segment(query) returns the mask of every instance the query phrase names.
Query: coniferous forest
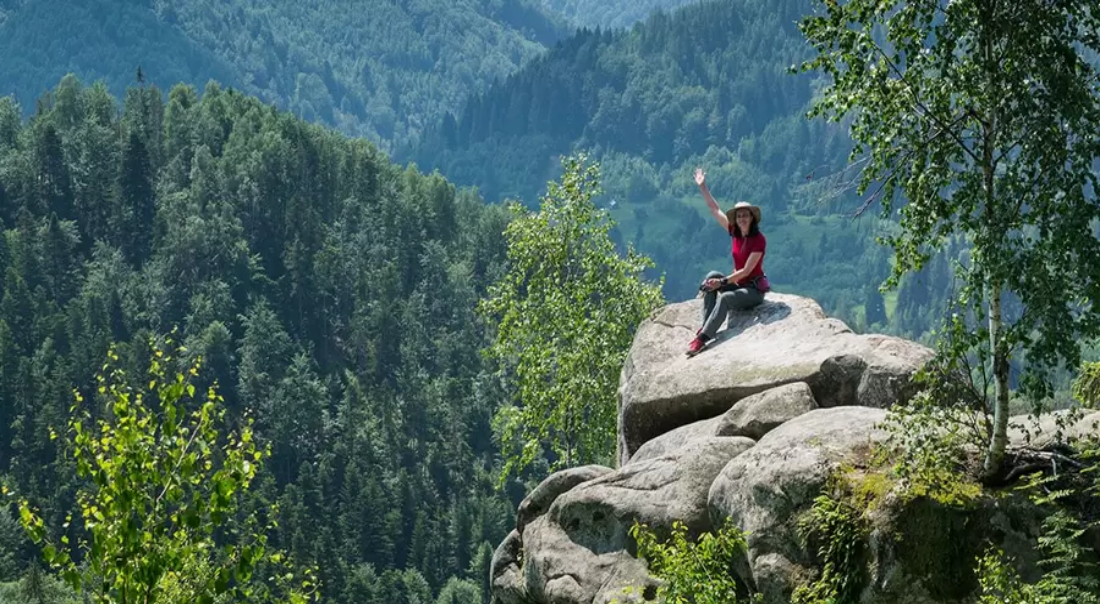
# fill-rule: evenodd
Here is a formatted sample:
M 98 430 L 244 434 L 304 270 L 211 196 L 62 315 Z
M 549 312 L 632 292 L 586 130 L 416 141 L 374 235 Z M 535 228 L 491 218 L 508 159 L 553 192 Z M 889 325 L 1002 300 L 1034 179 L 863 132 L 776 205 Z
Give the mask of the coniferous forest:
M 789 68 L 808 57 L 809 48 L 796 26 L 806 7 L 802 2 L 784 1 L 765 4 L 737 1 L 695 3 L 671 12 L 657 12 L 630 30 L 583 30 L 557 45 L 507 79 L 470 98 L 461 111 L 447 116 L 404 155 L 426 169 L 438 169 L 458 184 L 473 185 L 489 200 L 518 198 L 533 204 L 557 170 L 557 157 L 578 150 L 591 151 L 604 167 L 602 206 L 610 210 L 618 225 L 618 241 L 632 243 L 655 260 L 670 300 L 693 296 L 701 276 L 712 270 L 725 270 L 729 260 L 728 240 L 710 217 L 691 175 L 696 166 L 706 167 L 709 185 L 722 204 L 744 199 L 761 206 L 770 243 L 767 271 L 784 289 L 813 297 L 831 314 L 843 318 L 859 330 L 876 329 L 922 339 L 942 317 L 950 269 L 942 257 L 885 297 L 877 289 L 889 272 L 886 250 L 874 241 L 885 230 L 874 211 L 853 219 L 865 200 L 854 193 L 856 174 L 845 162 L 852 143 L 843 127 L 805 119 L 815 89 L 823 84 L 810 74 L 789 74 Z
M 2 0 L 0 6 L 0 81 L 5 83 L 4 95 L 14 93 L 26 110 L 64 75 L 73 71 L 89 82 L 104 78 L 113 94 L 122 95 L 139 65 L 151 81 L 166 90 L 180 81 L 202 88 L 210 78 L 278 106 L 310 121 L 323 123 L 382 144 L 414 140 L 424 128 L 460 106 L 468 93 L 508 74 L 570 31 L 565 18 L 544 10 L 533 0 L 474 0 L 417 2 L 380 0 L 327 3 L 186 0 L 182 2 L 97 0 Z
M 657 10 L 669 11 L 691 3 L 697 0 L 636 0 L 632 2 L 626 2 L 590 0 L 542 0 L 544 6 L 566 17 L 580 27 L 628 28 Z
M 280 514 L 273 544 L 320 568 L 326 602 L 430 602 L 442 591 L 484 597 L 491 547 L 505 535 L 519 490 L 495 491 L 496 463 L 489 422 L 499 390 L 479 354 L 486 337 L 473 305 L 500 268 L 505 211 L 434 177 L 398 168 L 368 142 L 349 139 L 272 108 L 250 97 L 212 85 L 202 93 L 183 85 L 164 95 L 154 86 L 135 86 L 119 101 L 100 86 L 85 87 L 70 75 L 42 102 L 27 122 L 11 99 L 0 100 L 0 201 L 4 234 L 0 241 L 0 475 L 11 490 L 51 505 L 43 512 L 56 526 L 73 504 L 72 464 L 47 437 L 49 427 L 63 428 L 75 388 L 88 392 L 110 343 L 117 342 L 122 364 L 140 376 L 149 338 L 175 329 L 191 355 L 204 357 L 203 381 L 218 384 L 232 418 L 251 410 L 259 437 L 274 447 L 261 482 L 251 489 L 252 505 L 278 502 Z M 36 554 L 8 508 L 0 511 L 0 582 L 18 581 L 34 567 Z
M 633 243 L 658 263 L 651 276 L 665 272 L 667 297 L 691 296 L 697 277 L 729 261 L 722 233 L 711 225 L 690 175 L 695 166 L 706 165 L 714 193 L 725 203 L 744 198 L 764 207 L 774 248 L 768 269 L 784 288 L 814 297 L 828 311 L 860 329 L 875 329 L 922 339 L 941 318 L 949 266 L 939 261 L 883 297 L 876 287 L 889 271 L 886 251 L 874 242 L 884 227 L 872 214 L 850 219 L 864 201 L 852 193 L 855 175 L 844 167 L 850 143 L 844 129 L 803 118 L 820 79 L 787 73 L 790 66 L 807 57 L 808 47 L 795 26 L 806 7 L 799 2 L 571 2 L 520 0 L 448 3 L 360 1 L 350 8 L 264 3 L 153 2 L 136 6 L 99 0 L 92 6 L 61 0 L 49 4 L 5 0 L 0 6 L 0 74 L 28 116 L 40 95 L 71 70 L 88 83 L 103 79 L 112 93 L 122 96 L 140 66 L 145 81 L 166 90 L 180 81 L 201 89 L 210 78 L 300 116 L 370 140 L 402 163 L 414 161 L 425 171 L 436 169 L 457 186 L 475 186 L 488 202 L 518 197 L 531 206 L 557 172 L 560 156 L 575 150 L 591 151 L 604 167 L 602 206 L 613 211 L 619 243 Z
M 50 437 L 75 415 L 74 398 L 94 398 L 110 349 L 127 375 L 142 376 L 154 358 L 149 343 L 169 334 L 185 348 L 183 363 L 203 359 L 195 386 L 221 394 L 229 429 L 254 424 L 256 440 L 271 452 L 236 512 L 239 521 L 276 506 L 268 545 L 318 573 L 320 601 L 338 604 L 489 604 L 492 551 L 516 525 L 516 506 L 559 460 L 534 441 L 525 471 L 509 475 L 502 417 L 519 398 L 509 350 L 492 357 L 495 326 L 478 308 L 510 270 L 507 230 L 523 207 L 534 210 L 569 156 L 584 152 L 601 166 L 600 190 L 591 201 L 615 220 L 606 249 L 636 249 L 654 262 L 638 270 L 669 302 L 694 298 L 707 271 L 730 269 L 730 243 L 709 214 L 691 173 L 699 166 L 723 207 L 744 199 L 762 207 L 769 244 L 766 270 L 777 291 L 811 297 L 858 332 L 885 332 L 932 344 L 957 287 L 952 263 L 971 261 L 965 237 L 944 238 L 942 250 L 885 292 L 878 286 L 891 275 L 891 253 L 876 240 L 901 228 L 866 195 L 857 195 L 849 122 L 806 119 L 831 78 L 792 69 L 813 55 L 800 25 L 808 4 L 791 0 L 357 0 L 341 3 L 187 0 L 0 0 L 0 604 L 67 604 L 81 601 L 45 564 L 15 498 L 35 501 L 47 526 L 69 529 L 84 481 L 63 440 Z M 1058 367 L 1047 403 L 1069 401 L 1074 370 Z M 1019 387 L 1023 354 L 1001 367 Z M 1092 341 L 1081 343 L 1083 363 L 1099 358 Z M 1020 315 L 1019 299 L 1005 295 L 1005 315 Z M 107 405 L 92 406 L 92 420 L 111 417 Z M 1094 376 L 1088 399 L 1100 400 Z M 1026 411 L 1013 392 L 1013 413 Z

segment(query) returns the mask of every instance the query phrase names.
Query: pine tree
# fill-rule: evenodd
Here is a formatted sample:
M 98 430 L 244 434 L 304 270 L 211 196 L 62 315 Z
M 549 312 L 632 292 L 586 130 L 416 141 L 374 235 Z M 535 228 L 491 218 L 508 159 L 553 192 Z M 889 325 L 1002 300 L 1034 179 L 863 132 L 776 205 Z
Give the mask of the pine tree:
M 72 185 L 67 164 L 64 155 L 61 138 L 52 122 L 47 121 L 37 129 L 34 144 L 34 164 L 36 172 L 35 195 L 35 205 L 31 209 L 36 215 L 45 215 L 51 212 L 55 213 L 62 219 L 73 219 L 73 208 Z
M 121 167 L 118 181 L 120 190 L 121 214 L 118 218 L 121 226 L 118 230 L 119 243 L 130 263 L 136 267 L 141 268 L 151 255 L 154 226 L 155 201 L 152 183 L 152 173 L 148 155 L 142 138 L 138 132 L 131 130 L 126 145 L 123 150 Z

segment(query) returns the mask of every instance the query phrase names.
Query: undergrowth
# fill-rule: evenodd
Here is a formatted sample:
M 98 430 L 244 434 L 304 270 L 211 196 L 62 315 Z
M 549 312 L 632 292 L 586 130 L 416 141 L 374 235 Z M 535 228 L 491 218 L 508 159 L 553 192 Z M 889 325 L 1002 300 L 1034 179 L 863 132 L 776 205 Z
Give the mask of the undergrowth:
M 866 581 L 867 539 L 871 529 L 867 513 L 876 508 L 891 489 L 890 478 L 878 473 L 862 474 L 853 468 L 844 467 L 830 475 L 822 492 L 814 501 L 809 511 L 799 520 L 798 530 L 808 549 L 814 552 L 821 570 L 817 578 L 809 584 L 798 586 L 792 594 L 792 604 L 855 604 Z
M 737 595 L 745 593 L 734 573 L 734 563 L 745 556 L 747 547 L 744 534 L 728 520 L 718 531 L 702 533 L 695 541 L 689 539 L 687 526 L 678 521 L 673 523 L 671 532 L 667 539 L 662 539 L 646 525 L 635 523 L 629 530 L 638 547 L 638 555 L 647 561 L 650 573 L 661 581 L 654 595 L 659 602 L 671 604 L 739 604 L 753 600 Z M 628 594 L 634 590 L 627 588 Z
M 977 568 L 982 590 L 980 604 L 1100 604 L 1100 553 L 1087 544 L 1088 533 L 1100 530 L 1100 436 L 1095 435 L 1079 444 L 1080 453 L 1077 457 L 1086 463 L 1079 472 L 1047 475 L 1035 472 L 1019 488 L 1027 492 L 1033 503 L 1045 509 L 1049 514 L 1043 522 L 1038 545 L 1042 557 L 1039 563 L 1043 576 L 1035 583 L 1025 583 L 1016 567 L 1017 562 L 997 547 L 990 547 L 978 561 Z

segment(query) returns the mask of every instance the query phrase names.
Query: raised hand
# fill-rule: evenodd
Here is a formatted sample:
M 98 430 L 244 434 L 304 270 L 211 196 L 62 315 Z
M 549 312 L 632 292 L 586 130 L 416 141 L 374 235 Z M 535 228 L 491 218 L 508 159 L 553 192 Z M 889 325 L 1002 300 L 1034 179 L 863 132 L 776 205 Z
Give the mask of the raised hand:
M 705 186 L 705 172 L 700 168 L 696 168 L 694 175 L 695 180 L 698 186 L 702 187 Z

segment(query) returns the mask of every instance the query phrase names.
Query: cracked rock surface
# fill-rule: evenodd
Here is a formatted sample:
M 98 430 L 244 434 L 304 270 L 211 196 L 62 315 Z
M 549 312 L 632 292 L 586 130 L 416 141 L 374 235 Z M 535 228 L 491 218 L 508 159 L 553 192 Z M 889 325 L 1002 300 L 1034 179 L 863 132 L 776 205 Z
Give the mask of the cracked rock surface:
M 690 442 L 666 454 L 631 464 L 614 471 L 593 466 L 563 471 L 548 477 L 525 501 L 537 499 L 540 504 L 521 506 L 520 527 L 499 547 L 493 561 L 491 581 L 497 598 L 504 604 L 598 603 L 629 602 L 653 593 L 656 583 L 648 574 L 644 563 L 634 558 L 634 546 L 628 531 L 636 521 L 646 524 L 659 533 L 667 533 L 674 521 L 682 521 L 695 534 L 711 528 L 706 498 L 712 481 L 729 461 L 754 446 L 749 438 L 712 436 Z M 593 475 L 591 479 L 578 484 L 577 479 L 583 475 Z

